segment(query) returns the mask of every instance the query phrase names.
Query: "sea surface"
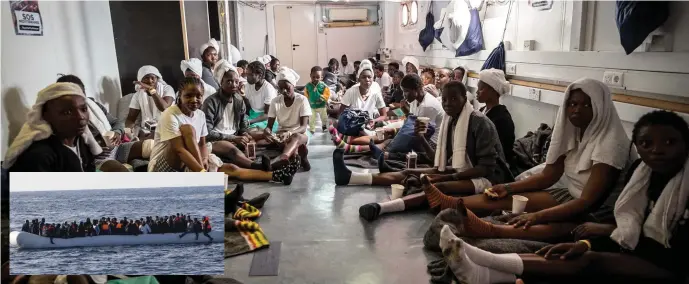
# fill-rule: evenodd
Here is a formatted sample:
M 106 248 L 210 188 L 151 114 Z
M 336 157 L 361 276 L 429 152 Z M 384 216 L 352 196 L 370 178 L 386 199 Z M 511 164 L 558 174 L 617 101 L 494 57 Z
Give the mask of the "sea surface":
M 91 218 L 110 217 L 136 219 L 147 216 L 158 216 L 179 214 L 190 214 L 192 218 L 210 217 L 213 230 L 224 230 L 224 200 L 223 185 L 212 187 L 185 187 L 163 188 L 55 191 L 25 192 L 11 192 L 10 205 L 10 231 L 21 231 L 21 227 L 26 220 L 45 218 L 47 223 L 79 222 Z M 109 274 L 153 275 L 157 274 L 220 275 L 224 273 L 224 243 L 208 244 L 179 244 L 116 246 L 49 249 L 19 249 L 15 247 L 10 247 L 10 274 L 91 274 L 98 275 Z

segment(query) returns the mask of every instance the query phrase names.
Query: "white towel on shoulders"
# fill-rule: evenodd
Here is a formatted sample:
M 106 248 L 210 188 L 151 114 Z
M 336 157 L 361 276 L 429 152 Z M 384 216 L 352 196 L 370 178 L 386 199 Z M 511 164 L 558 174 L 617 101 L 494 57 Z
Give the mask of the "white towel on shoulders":
M 468 158 L 466 150 L 467 144 L 467 135 L 469 127 L 469 121 L 471 114 L 474 110 L 471 104 L 467 101 L 464 106 L 454 130 L 453 134 L 452 157 L 452 163 L 451 167 L 461 172 L 472 167 L 470 160 Z M 440 171 L 444 171 L 446 169 L 448 160 L 446 150 L 448 130 L 452 119 L 449 115 L 444 115 L 439 131 L 438 140 L 435 156 L 434 167 L 437 167 Z
M 564 102 L 559 110 L 546 159 L 546 164 L 554 164 L 560 156 L 564 155 L 573 149 L 578 158 L 576 170 L 579 172 L 587 170 L 593 166 L 594 162 L 606 164 L 622 170 L 627 164 L 630 158 L 636 159 L 636 152 L 632 150 L 630 154 L 630 147 L 631 143 L 624 129 L 614 106 L 609 88 L 601 82 L 593 79 L 584 78 L 576 81 L 569 85 L 565 92 Z M 593 117 L 585 131 L 581 140 L 577 142 L 580 130 L 569 121 L 566 112 L 566 105 L 571 92 L 579 88 L 590 97 L 593 111 Z
M 106 115 L 97 103 L 87 97 L 86 102 L 88 107 L 89 117 L 89 122 L 98 130 L 100 135 L 104 136 L 106 132 L 111 131 L 112 128 L 108 119 Z
M 646 209 L 649 202 L 647 193 L 652 171 L 650 167 L 642 162 L 638 166 L 616 202 L 614 211 L 617 227 L 610 237 L 621 246 L 628 249 L 633 250 L 637 245 L 642 231 L 645 236 L 653 239 L 668 248 L 670 247 L 669 242 L 672 236 L 671 234 L 678 222 L 683 216 L 689 196 L 689 160 L 688 158 L 682 170 L 668 182 L 644 223 Z
M 49 137 L 53 134 L 52 128 L 47 121 L 42 118 L 43 108 L 46 102 L 63 96 L 72 95 L 82 96 L 88 101 L 82 90 L 78 85 L 71 83 L 54 83 L 43 89 L 38 93 L 36 101 L 27 115 L 27 120 L 22 127 L 19 133 L 8 148 L 3 165 L 4 169 L 9 169 L 16 161 L 17 159 L 33 142 L 43 140 Z M 87 127 L 82 135 L 81 135 L 92 154 L 97 155 L 102 153 L 102 149 L 95 139 L 90 131 Z

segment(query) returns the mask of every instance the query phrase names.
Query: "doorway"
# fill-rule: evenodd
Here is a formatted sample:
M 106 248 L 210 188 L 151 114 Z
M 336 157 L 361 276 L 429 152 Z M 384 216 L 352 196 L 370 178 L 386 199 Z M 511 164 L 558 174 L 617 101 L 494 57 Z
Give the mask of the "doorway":
M 317 39 L 316 41 L 317 28 L 315 16 L 315 6 L 311 5 L 278 5 L 274 7 L 274 16 L 276 51 L 276 56 L 280 61 L 282 65 L 294 69 L 300 76 L 299 85 L 304 85 L 310 80 L 309 76 L 311 68 L 317 65 Z

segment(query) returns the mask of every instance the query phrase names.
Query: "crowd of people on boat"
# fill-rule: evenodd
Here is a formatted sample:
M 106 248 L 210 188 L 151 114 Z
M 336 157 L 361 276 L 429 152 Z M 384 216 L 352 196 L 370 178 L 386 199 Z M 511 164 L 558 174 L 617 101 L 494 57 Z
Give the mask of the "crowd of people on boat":
M 148 216 L 137 219 L 128 219 L 125 217 L 119 221 L 114 217 L 88 218 L 84 221 L 78 221 L 59 223 L 47 223 L 43 217 L 40 221 L 38 219 L 28 220 L 23 224 L 22 231 L 42 236 L 51 238 L 51 244 L 53 238 L 68 238 L 89 237 L 109 235 L 132 235 L 137 236 L 143 234 L 154 234 L 181 233 L 180 238 L 189 233 L 195 233 L 198 240 L 198 233 L 203 234 L 212 240 L 208 234 L 212 229 L 211 223 L 208 216 L 202 216 L 200 220 L 187 215 L 177 213 L 176 215 L 164 216 Z

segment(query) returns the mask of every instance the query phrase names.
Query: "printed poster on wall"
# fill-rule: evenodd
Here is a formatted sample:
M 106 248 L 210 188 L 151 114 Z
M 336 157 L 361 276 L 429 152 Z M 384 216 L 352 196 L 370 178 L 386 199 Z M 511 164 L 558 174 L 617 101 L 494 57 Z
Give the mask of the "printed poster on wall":
M 10 1 L 10 4 L 16 35 L 26 35 L 43 36 L 43 29 L 41 16 L 38 5 L 38 1 L 17 0 L 19 1 Z

